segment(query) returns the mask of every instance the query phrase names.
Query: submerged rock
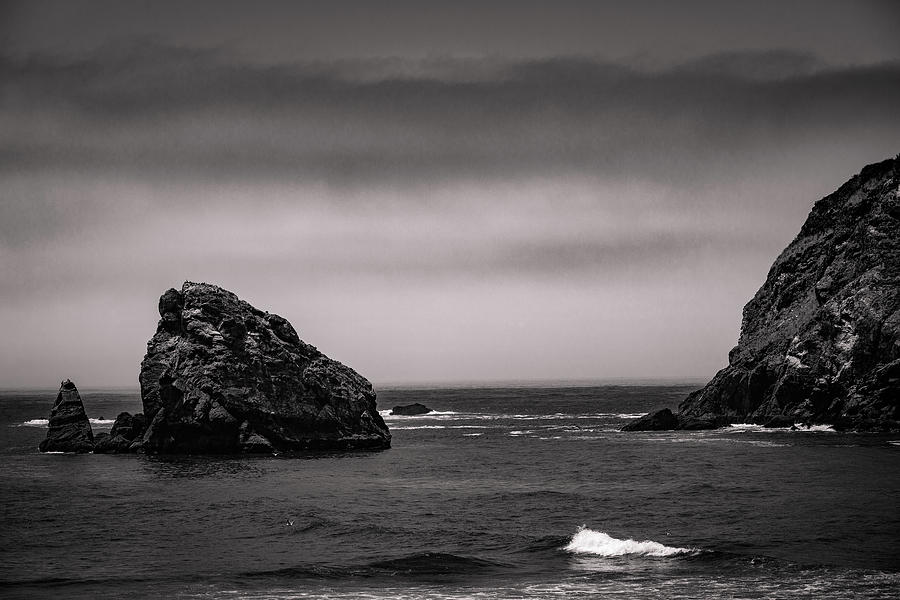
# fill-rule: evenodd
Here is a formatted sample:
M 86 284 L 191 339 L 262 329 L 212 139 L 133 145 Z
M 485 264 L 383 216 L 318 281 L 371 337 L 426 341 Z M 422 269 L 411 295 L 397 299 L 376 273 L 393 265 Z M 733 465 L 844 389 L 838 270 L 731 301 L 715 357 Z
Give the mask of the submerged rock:
M 391 415 L 408 416 L 412 416 L 430 413 L 433 410 L 422 404 L 418 403 L 407 405 L 402 405 L 394 406 L 391 411 Z
M 94 439 L 91 427 L 80 395 L 74 383 L 67 379 L 61 383 L 60 389 L 50 415 L 46 439 L 39 446 L 40 452 L 89 452 L 93 450 Z
M 855 430 L 900 430 L 900 157 L 868 166 L 833 193 L 816 203 L 799 233 L 772 265 L 765 283 L 745 307 L 739 343 L 729 354 L 729 363 L 705 387 L 689 395 L 679 406 L 679 422 L 689 419 L 788 424 L 834 424 L 836 428 Z
M 326 356 L 301 340 L 287 319 L 254 308 L 231 292 L 210 284 L 186 282 L 180 291 L 171 289 L 163 294 L 158 305 L 161 318 L 141 366 L 140 380 L 142 400 L 147 427 L 142 439 L 142 450 L 151 453 L 192 453 L 289 452 L 338 449 L 382 449 L 390 446 L 391 434 L 376 409 L 376 396 L 371 384 L 352 369 Z

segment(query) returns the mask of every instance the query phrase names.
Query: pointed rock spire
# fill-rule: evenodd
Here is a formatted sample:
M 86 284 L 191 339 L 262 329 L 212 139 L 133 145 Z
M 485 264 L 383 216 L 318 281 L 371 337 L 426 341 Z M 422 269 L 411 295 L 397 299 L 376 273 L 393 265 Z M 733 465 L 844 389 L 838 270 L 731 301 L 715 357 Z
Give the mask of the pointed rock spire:
M 67 379 L 61 383 L 60 389 L 50 415 L 47 437 L 39 446 L 41 452 L 89 452 L 93 450 L 93 433 L 79 393 L 74 383 Z

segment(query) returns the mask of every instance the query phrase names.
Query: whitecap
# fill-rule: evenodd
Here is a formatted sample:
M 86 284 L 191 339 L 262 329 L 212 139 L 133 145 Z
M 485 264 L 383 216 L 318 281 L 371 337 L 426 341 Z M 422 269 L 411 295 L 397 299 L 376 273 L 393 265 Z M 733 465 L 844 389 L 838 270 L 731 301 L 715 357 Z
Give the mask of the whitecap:
M 90 418 L 89 420 L 90 424 L 100 427 L 112 426 L 116 420 L 106 419 L 100 419 Z
M 573 536 L 570 543 L 562 549 L 573 553 L 594 555 L 608 557 L 615 557 L 633 555 L 656 557 L 666 557 L 675 555 L 697 553 L 695 549 L 667 546 L 654 541 L 638 541 L 631 539 L 617 539 L 604 532 L 596 531 L 582 526 Z
M 439 425 L 418 425 L 416 426 L 391 426 L 390 429 L 393 430 L 407 430 L 430 429 L 445 429 L 447 426 Z
M 900 446 L 900 440 L 890 440 L 886 442 L 891 445 L 895 445 Z

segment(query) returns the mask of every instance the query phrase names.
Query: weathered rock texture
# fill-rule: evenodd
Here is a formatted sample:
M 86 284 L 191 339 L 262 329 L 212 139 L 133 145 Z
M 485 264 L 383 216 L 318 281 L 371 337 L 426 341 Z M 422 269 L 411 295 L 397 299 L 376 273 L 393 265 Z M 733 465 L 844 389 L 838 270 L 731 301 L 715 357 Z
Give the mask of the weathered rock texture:
M 739 343 L 729 354 L 729 363 L 704 388 L 689 395 L 679 407 L 677 428 L 684 428 L 687 421 L 704 421 L 714 425 L 729 422 L 833 424 L 838 428 L 863 430 L 900 429 L 900 266 L 900 157 L 868 166 L 832 194 L 816 203 L 797 237 L 774 262 L 764 284 L 745 307 Z
M 390 447 L 390 432 L 376 409 L 375 393 L 370 383 L 353 370 L 329 358 L 299 338 L 291 324 L 282 317 L 256 309 L 227 290 L 208 284 L 186 282 L 180 291 L 171 288 L 160 297 L 159 308 L 161 318 L 141 366 L 140 385 L 147 427 L 142 439 L 142 450 L 151 453 L 221 453 L 323 450 L 332 449 L 380 449 Z
M 89 452 L 93 450 L 93 433 L 79 393 L 74 383 L 67 379 L 61 383 L 60 389 L 49 418 L 49 426 L 46 439 L 39 445 L 40 452 Z

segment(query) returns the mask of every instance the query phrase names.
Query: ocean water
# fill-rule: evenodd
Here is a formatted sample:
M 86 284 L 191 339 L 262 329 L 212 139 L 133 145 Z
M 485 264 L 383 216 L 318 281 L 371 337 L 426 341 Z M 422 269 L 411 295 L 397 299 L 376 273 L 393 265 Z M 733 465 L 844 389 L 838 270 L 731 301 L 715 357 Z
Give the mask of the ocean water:
M 301 458 L 174 457 L 40 454 L 37 450 L 56 391 L 0 393 L 0 597 L 371 598 L 900 598 L 900 435 L 842 434 L 823 428 L 807 431 L 767 431 L 748 425 L 707 432 L 620 433 L 620 426 L 650 409 L 676 405 L 694 386 L 605 386 L 379 390 L 379 409 L 420 401 L 438 412 L 418 417 L 385 417 L 393 433 L 393 449 L 375 453 L 330 453 Z M 135 390 L 81 390 L 95 432 L 106 429 L 119 411 L 140 411 L 140 397 Z

